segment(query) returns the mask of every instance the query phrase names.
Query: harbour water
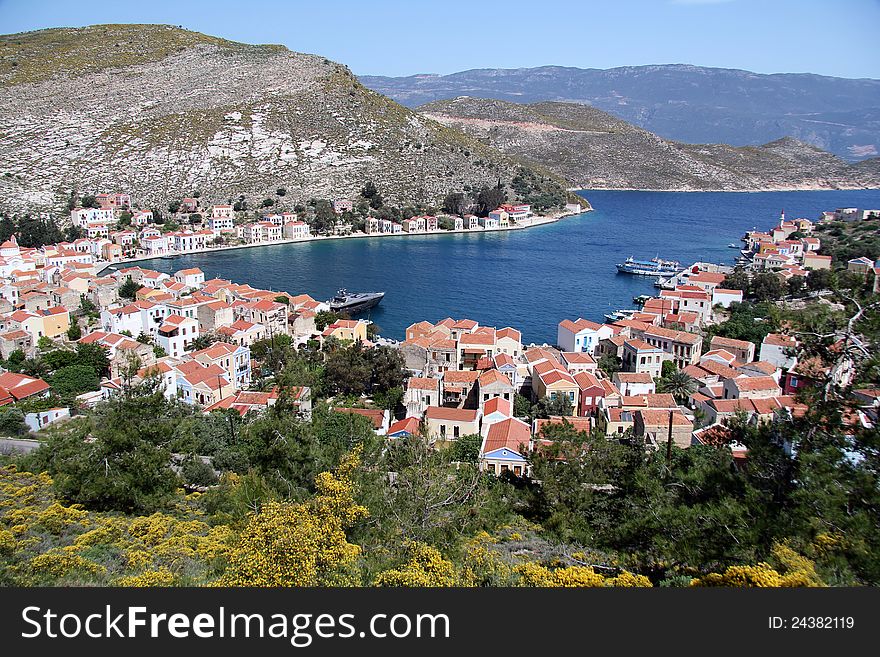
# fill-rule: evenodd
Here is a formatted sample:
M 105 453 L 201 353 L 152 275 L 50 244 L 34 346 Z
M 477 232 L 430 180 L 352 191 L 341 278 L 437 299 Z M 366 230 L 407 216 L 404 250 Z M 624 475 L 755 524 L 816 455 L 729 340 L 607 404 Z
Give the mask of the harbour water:
M 139 265 L 170 273 L 186 267 L 200 267 L 208 278 L 221 277 L 263 288 L 309 294 L 320 301 L 330 298 L 341 286 L 353 291 L 386 291 L 386 297 L 369 315 L 387 338 L 403 339 L 406 326 L 418 320 L 437 321 L 447 316 L 471 318 L 484 325 L 519 327 L 525 342 L 555 342 L 556 326 L 561 319 L 583 317 L 600 322 L 608 311 L 633 307 L 632 297 L 656 292 L 651 279 L 616 273 L 615 264 L 631 256 L 644 260 L 657 256 L 690 264 L 697 260 L 732 264 L 739 251 L 727 247 L 749 229 L 770 229 L 784 208 L 787 218 L 806 217 L 815 220 L 821 211 L 843 207 L 880 208 L 880 190 L 735 193 L 693 193 L 617 191 L 584 191 L 595 211 L 523 231 L 313 241 L 144 261 Z

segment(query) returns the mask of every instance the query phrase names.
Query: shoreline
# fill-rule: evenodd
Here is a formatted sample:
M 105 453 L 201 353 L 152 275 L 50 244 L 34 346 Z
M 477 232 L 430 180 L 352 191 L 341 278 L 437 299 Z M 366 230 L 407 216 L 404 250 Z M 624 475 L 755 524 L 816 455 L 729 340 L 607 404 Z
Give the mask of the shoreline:
M 880 186 L 870 187 L 859 186 L 857 187 L 765 187 L 750 189 L 724 189 L 720 188 L 700 189 L 685 189 L 617 187 L 591 187 L 587 188 L 577 187 L 567 188 L 567 191 L 588 193 L 594 191 L 610 191 L 645 192 L 660 193 L 768 193 L 791 192 L 828 192 L 839 191 L 843 192 L 854 191 L 875 191 L 880 190 Z
M 208 249 L 161 255 L 138 256 L 131 258 L 127 258 L 111 263 L 106 263 L 101 269 L 97 271 L 97 275 L 102 275 L 111 268 L 119 269 L 126 265 L 150 260 L 165 259 L 176 259 L 182 257 L 194 255 L 207 255 L 242 249 L 305 243 L 330 240 L 376 238 L 383 238 L 469 234 L 475 235 L 485 233 L 515 231 L 527 229 L 555 223 L 567 217 L 583 214 L 593 211 L 592 207 L 577 212 L 571 211 L 563 211 L 549 215 L 532 217 L 528 224 L 519 224 L 507 227 L 451 230 L 439 230 L 430 232 L 369 234 L 360 232 L 347 235 L 315 235 L 307 238 L 291 239 L 284 239 L 276 241 L 213 247 Z

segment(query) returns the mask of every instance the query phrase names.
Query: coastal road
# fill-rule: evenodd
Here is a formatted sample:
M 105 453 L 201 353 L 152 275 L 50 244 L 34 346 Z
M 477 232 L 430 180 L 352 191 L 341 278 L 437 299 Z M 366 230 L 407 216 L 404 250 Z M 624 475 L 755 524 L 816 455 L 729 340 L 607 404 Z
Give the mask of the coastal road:
M 29 439 L 7 438 L 0 438 L 0 454 L 25 453 L 30 453 L 37 449 L 40 445 L 40 441 Z

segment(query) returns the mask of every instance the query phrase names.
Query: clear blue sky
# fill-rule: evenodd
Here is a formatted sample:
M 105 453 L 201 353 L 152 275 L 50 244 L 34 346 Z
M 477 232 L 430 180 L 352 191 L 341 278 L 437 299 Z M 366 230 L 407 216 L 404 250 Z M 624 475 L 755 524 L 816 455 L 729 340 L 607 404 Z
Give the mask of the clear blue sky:
M 747 69 L 758 72 L 809 72 L 846 77 L 880 77 L 880 0 L 580 0 L 485 1 L 359 0 L 139 0 L 0 0 L 0 32 L 9 33 L 59 26 L 80 26 L 99 23 L 167 23 L 247 43 L 281 43 L 294 50 L 319 54 L 348 65 L 357 74 L 407 75 L 417 73 L 448 73 L 473 68 L 507 68 L 558 65 L 597 68 L 642 64 L 679 63 Z

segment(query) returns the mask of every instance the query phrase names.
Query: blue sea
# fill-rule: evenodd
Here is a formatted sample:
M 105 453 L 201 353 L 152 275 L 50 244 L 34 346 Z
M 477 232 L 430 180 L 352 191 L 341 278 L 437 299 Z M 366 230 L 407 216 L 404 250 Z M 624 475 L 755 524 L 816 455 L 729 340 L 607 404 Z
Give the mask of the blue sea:
M 676 259 L 687 265 L 701 260 L 729 264 L 740 254 L 726 245 L 737 243 L 746 230 L 772 228 L 784 208 L 786 218 L 805 217 L 816 220 L 821 211 L 843 207 L 880 208 L 880 190 L 852 191 L 729 193 L 691 193 L 623 191 L 581 191 L 596 209 L 555 223 L 520 231 L 333 240 L 279 245 L 146 261 L 139 264 L 169 273 L 185 267 L 200 266 L 208 278 L 221 277 L 263 288 L 309 294 L 322 301 L 344 286 L 352 291 L 386 291 L 385 300 L 369 314 L 387 338 L 403 339 L 406 326 L 419 320 L 437 321 L 446 317 L 474 319 L 483 325 L 513 326 L 522 330 L 524 343 L 555 342 L 558 321 L 579 316 L 601 322 L 606 311 L 633 307 L 632 297 L 656 292 L 651 280 L 616 273 L 615 264 L 628 257 Z

